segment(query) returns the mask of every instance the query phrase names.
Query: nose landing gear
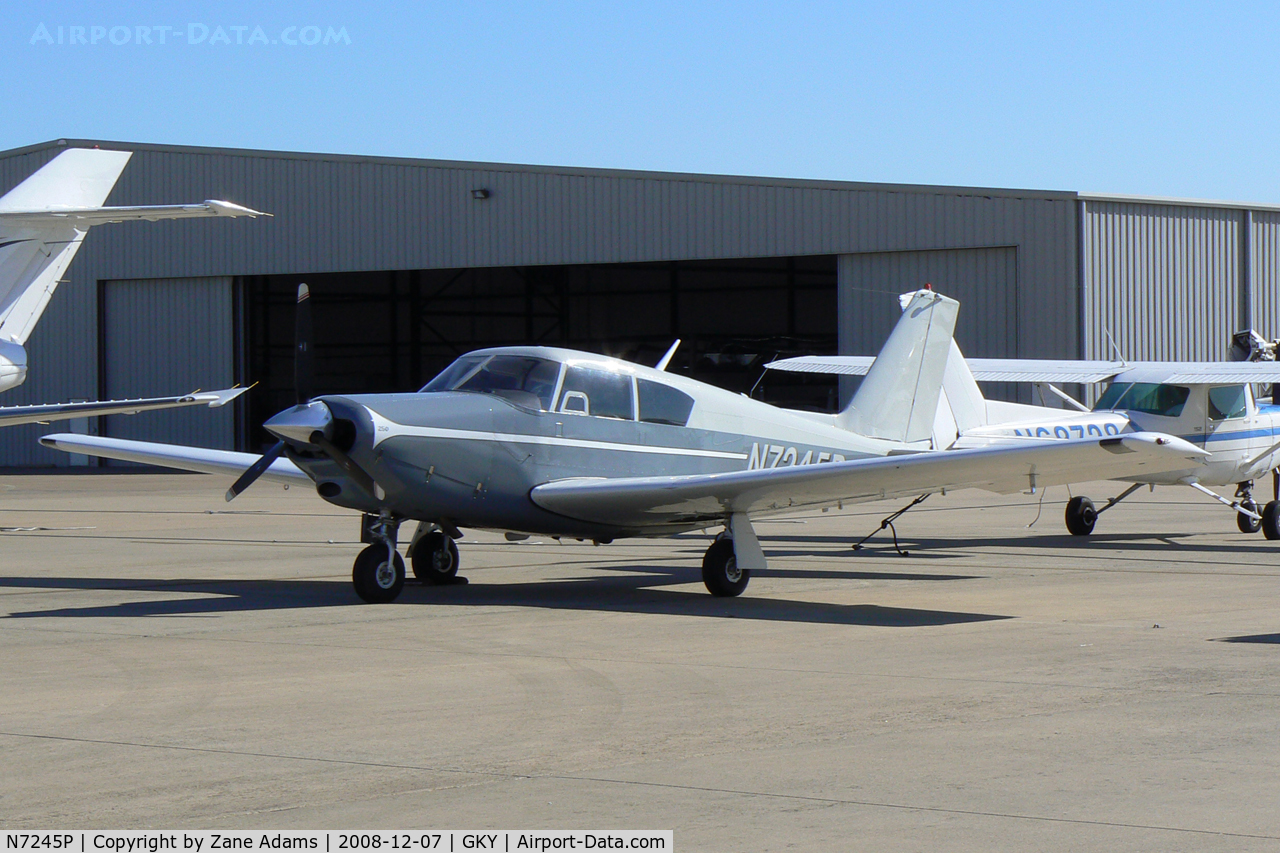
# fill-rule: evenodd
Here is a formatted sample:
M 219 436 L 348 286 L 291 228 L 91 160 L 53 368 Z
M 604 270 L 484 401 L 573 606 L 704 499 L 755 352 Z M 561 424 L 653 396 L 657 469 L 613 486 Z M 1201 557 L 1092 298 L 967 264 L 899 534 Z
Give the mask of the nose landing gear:
M 370 543 L 357 557 L 354 563 L 352 576 L 355 593 L 366 603 L 389 603 L 395 600 L 402 590 L 405 582 L 405 567 L 403 559 L 396 549 L 399 520 L 391 516 L 390 511 L 384 510 L 379 516 L 366 516 L 362 525 L 362 539 Z

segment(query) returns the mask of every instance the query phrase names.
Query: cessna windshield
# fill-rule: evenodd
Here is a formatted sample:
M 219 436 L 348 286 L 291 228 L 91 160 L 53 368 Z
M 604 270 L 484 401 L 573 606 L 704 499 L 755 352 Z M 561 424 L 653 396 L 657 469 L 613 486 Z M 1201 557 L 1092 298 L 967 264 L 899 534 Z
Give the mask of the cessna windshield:
M 1191 392 L 1188 387 L 1176 385 L 1138 382 L 1140 383 L 1115 383 L 1109 386 L 1094 406 L 1094 411 L 1117 410 L 1127 410 L 1147 414 L 1168 417 L 1179 417 Z
M 525 408 L 549 412 L 680 426 L 688 423 L 694 404 L 692 396 L 660 382 L 634 378 L 629 374 L 600 365 L 569 363 L 563 370 L 560 362 L 533 356 L 497 354 L 462 356 L 424 387 L 421 392 L 464 391 L 495 394 Z

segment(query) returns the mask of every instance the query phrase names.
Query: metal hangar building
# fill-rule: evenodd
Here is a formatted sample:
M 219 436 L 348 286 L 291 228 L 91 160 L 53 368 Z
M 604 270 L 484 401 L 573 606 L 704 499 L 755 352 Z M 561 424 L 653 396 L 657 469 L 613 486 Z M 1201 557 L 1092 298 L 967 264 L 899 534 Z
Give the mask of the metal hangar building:
M 1254 326 L 1269 337 L 1280 335 L 1280 206 L 1109 196 L 1072 192 L 883 184 L 515 165 L 211 148 L 66 139 L 0 152 L 0 194 L 10 189 L 66 147 L 102 147 L 136 152 L 106 203 L 123 206 L 225 199 L 274 214 L 269 220 L 129 222 L 93 228 L 29 341 L 30 375 L 0 405 L 163 394 L 258 383 L 233 406 L 0 429 L 0 466 L 33 467 L 87 463 L 38 446 L 39 434 L 67 431 L 256 451 L 266 440 L 257 424 L 292 402 L 292 317 L 296 284 L 309 283 L 314 301 L 317 390 L 335 393 L 417 389 L 461 352 L 484 346 L 535 342 L 596 351 L 653 364 L 676 337 L 684 341 L 671 369 L 783 404 L 824 408 L 836 406 L 836 388 L 824 379 L 760 375 L 760 364 L 779 355 L 817 353 L 874 354 L 897 319 L 896 294 L 928 284 L 962 302 L 956 337 L 968 356 L 1105 359 L 1118 349 L 1132 359 L 1216 359 L 1225 357 L 1233 331 Z

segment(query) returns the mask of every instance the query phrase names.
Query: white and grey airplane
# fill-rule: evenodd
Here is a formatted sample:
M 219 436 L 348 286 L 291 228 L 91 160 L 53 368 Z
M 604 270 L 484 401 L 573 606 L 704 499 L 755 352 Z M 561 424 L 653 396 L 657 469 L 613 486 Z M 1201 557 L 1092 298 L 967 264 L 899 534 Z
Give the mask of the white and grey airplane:
M 1104 478 L 1130 484 L 1100 508 L 1084 495 L 1072 496 L 1065 510 L 1066 525 L 1071 534 L 1085 536 L 1093 531 L 1098 515 L 1142 487 L 1178 485 L 1194 489 L 1235 510 L 1241 532 L 1263 531 L 1267 539 L 1280 539 L 1280 489 L 1260 510 L 1252 495 L 1255 480 L 1280 466 L 1280 407 L 1254 399 L 1253 386 L 1280 382 L 1280 362 L 1147 362 L 964 358 L 953 341 L 932 438 L 936 447 L 964 448 L 1033 441 L 1153 431 L 1174 435 L 1206 450 L 1206 455 L 1182 468 L 1133 475 L 1115 473 Z M 985 400 L 975 380 L 1033 383 L 1072 406 L 1074 410 Z M 862 375 L 872 366 L 876 357 L 838 356 L 803 356 L 769 363 L 768 368 L 792 372 Z M 1091 409 L 1057 389 L 1058 383 L 1111 383 Z M 1208 487 L 1236 486 L 1235 500 L 1228 500 Z M 1090 480 L 1082 474 L 1075 482 Z
M 417 393 L 310 396 L 310 327 L 306 287 L 300 288 L 296 374 L 300 402 L 264 424 L 281 441 L 264 456 L 71 435 L 47 435 L 41 443 L 68 451 L 221 474 L 245 471 L 227 493 L 228 501 L 261 475 L 272 479 L 311 482 L 326 501 L 363 512 L 366 547 L 353 564 L 354 590 L 367 602 L 396 599 L 406 579 L 395 539 L 402 520 L 419 521 L 408 551 L 415 576 L 431 583 L 451 583 L 459 567 L 456 540 L 464 527 L 608 542 L 622 537 L 659 536 L 725 525 L 703 558 L 703 580 L 712 595 L 736 596 L 745 589 L 751 572 L 767 565 L 751 519 L 798 510 L 972 487 L 1007 493 L 1092 476 L 1147 474 L 1184 468 L 1205 454 L 1184 439 L 1142 432 L 934 453 L 928 451 L 958 303 L 929 290 L 916 292 L 852 402 L 835 416 L 790 411 L 673 374 L 590 353 L 546 347 L 503 347 L 464 354 Z
M 25 344 L 91 226 L 124 221 L 212 217 L 260 216 L 266 214 L 224 201 L 207 201 L 197 204 L 114 207 L 101 206 L 131 157 L 131 152 L 70 148 L 51 160 L 0 199 L 0 392 L 24 383 L 29 369 Z M 0 426 L 197 405 L 221 406 L 239 394 L 243 388 L 166 397 L 81 403 L 0 407 Z

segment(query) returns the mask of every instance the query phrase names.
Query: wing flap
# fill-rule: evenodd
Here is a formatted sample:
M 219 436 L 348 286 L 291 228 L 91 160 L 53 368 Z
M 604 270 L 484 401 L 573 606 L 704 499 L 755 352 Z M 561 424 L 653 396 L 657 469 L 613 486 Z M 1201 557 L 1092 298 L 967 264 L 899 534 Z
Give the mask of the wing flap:
M 69 434 L 53 434 L 42 437 L 40 441 L 43 446 L 67 452 L 140 463 L 194 472 L 237 477 L 262 457 L 256 454 L 101 437 Z M 287 483 L 311 483 L 310 479 L 288 459 L 277 459 L 262 475 L 263 479 Z
M 1050 441 L 1014 447 L 1004 446 L 853 460 L 835 463 L 688 476 L 561 480 L 533 488 L 531 499 L 545 510 L 584 521 L 637 527 L 675 525 L 701 519 L 721 518 L 732 513 L 765 514 L 794 508 L 907 497 L 946 489 L 977 488 L 1003 493 L 1067 483 L 1138 476 L 1193 467 L 1207 456 L 1204 451 L 1181 439 L 1153 433 L 1134 433 L 1116 437 Z

